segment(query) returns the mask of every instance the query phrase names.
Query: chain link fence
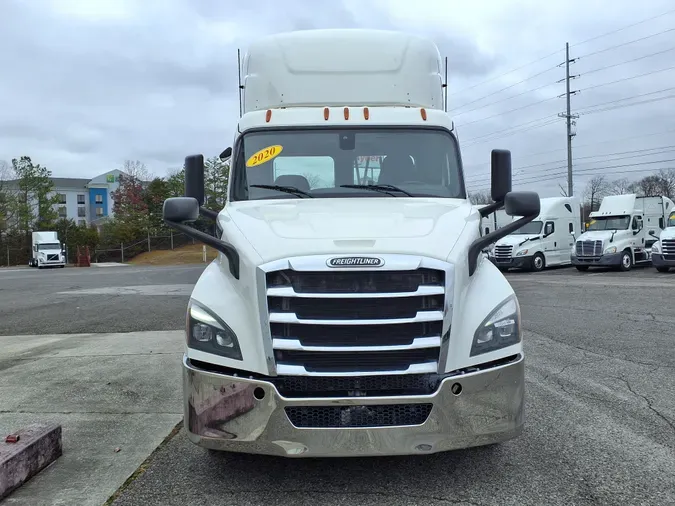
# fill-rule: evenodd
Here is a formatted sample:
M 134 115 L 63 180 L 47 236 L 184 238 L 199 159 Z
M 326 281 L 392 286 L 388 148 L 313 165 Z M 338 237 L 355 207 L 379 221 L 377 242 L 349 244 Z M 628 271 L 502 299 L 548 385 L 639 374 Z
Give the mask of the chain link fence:
M 92 251 L 91 256 L 92 263 L 96 263 L 115 262 L 122 263 L 142 253 L 151 251 L 162 250 L 172 250 L 190 244 L 195 244 L 196 241 L 182 233 L 176 233 L 171 230 L 160 235 L 152 235 L 148 234 L 146 238 L 138 240 L 132 243 L 120 243 L 118 247 L 110 245 L 107 247 L 99 247 Z

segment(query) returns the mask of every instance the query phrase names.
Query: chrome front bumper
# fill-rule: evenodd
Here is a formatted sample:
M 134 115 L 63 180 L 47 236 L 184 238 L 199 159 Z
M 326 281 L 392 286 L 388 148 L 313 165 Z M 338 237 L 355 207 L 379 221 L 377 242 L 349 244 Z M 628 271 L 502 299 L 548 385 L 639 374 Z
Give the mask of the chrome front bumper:
M 385 397 L 287 398 L 280 395 L 274 385 L 268 381 L 231 376 L 199 369 L 184 356 L 183 363 L 183 379 L 185 420 L 184 425 L 191 442 L 210 449 L 294 457 L 333 457 L 425 454 L 502 442 L 518 436 L 522 432 L 524 399 L 524 360 L 522 356 L 509 364 L 475 372 L 457 375 L 443 379 L 435 393 L 429 395 Z M 432 404 L 431 412 L 424 422 L 418 425 L 346 428 L 298 428 L 291 423 L 284 408 L 306 406 L 361 406 L 419 404 Z M 461 392 L 456 396 L 457 387 L 461 385 Z

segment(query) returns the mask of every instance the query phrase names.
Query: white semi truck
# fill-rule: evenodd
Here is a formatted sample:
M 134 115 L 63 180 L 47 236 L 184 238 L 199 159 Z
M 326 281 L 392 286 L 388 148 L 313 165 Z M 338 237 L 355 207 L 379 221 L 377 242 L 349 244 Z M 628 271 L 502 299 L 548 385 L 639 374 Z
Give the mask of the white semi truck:
M 166 224 L 217 249 L 219 254 L 197 281 L 187 307 L 185 352 L 183 358 L 184 426 L 191 441 L 209 449 L 296 457 L 423 454 L 501 442 L 518 436 L 523 427 L 524 365 L 520 309 L 515 293 L 501 272 L 480 253 L 488 245 L 532 220 L 540 211 L 537 193 L 511 191 L 511 157 L 505 149 L 492 151 L 492 204 L 478 211 L 467 198 L 458 143 L 449 117 L 444 111 L 442 65 L 437 47 L 425 38 L 394 32 L 363 30 L 309 30 L 260 38 L 243 58 L 242 109 L 233 143 L 220 157 L 231 157 L 231 172 L 226 205 L 219 213 L 204 208 L 204 170 L 202 154 L 185 157 L 186 196 L 166 199 L 163 211 Z M 500 208 L 521 219 L 487 235 L 481 235 L 481 218 Z M 384 158 L 371 184 L 359 184 L 357 158 L 368 156 Z M 189 225 L 201 215 L 217 221 L 217 237 L 197 231 Z
M 671 267 L 675 267 L 675 210 L 672 210 L 669 215 L 664 228 L 657 239 L 652 233 L 652 235 L 656 240 L 651 246 L 651 255 L 652 265 L 660 272 L 664 273 L 669 271 Z
M 31 259 L 29 261 L 29 267 L 36 267 L 40 269 L 44 267 L 65 267 L 66 262 L 65 257 L 65 253 L 59 240 L 57 231 L 38 231 L 32 233 Z
M 496 242 L 489 258 L 502 270 L 513 268 L 540 271 L 548 267 L 569 265 L 571 261 L 571 250 L 574 244 L 575 237 L 581 234 L 581 201 L 575 197 L 541 198 L 541 211 L 535 219 L 512 233 Z
M 624 271 L 630 270 L 633 265 L 651 262 L 652 244 L 656 242 L 673 207 L 673 201 L 666 197 L 658 196 L 646 197 L 629 194 L 604 197 L 598 211 L 589 213 L 590 223 L 585 232 L 578 237 L 571 252 L 572 262 L 579 271 L 586 271 L 592 266 L 614 267 Z

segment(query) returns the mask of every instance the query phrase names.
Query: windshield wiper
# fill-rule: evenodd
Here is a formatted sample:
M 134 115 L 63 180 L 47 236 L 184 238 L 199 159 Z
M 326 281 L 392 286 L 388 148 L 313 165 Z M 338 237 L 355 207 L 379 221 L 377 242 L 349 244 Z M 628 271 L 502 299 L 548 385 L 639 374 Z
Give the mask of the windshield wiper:
M 348 188 L 363 189 L 369 189 L 374 191 L 378 191 L 382 193 L 388 193 L 389 195 L 396 196 L 396 195 L 390 192 L 397 191 L 407 196 L 411 197 L 415 196 L 410 193 L 396 186 L 388 184 L 377 184 L 373 185 L 357 184 L 349 184 L 347 185 L 341 185 L 340 187 Z
M 292 186 L 276 185 L 266 185 L 254 184 L 249 186 L 259 188 L 274 190 L 299 196 L 314 198 L 314 196 L 305 191 L 298 188 Z

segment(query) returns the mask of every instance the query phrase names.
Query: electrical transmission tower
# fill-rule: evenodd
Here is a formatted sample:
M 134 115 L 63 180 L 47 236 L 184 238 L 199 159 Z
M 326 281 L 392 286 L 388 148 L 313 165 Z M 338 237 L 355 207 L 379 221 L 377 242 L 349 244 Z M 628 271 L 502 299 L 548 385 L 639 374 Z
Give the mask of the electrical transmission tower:
M 566 65 L 566 78 L 559 81 L 559 83 L 565 81 L 566 85 L 566 93 L 560 95 L 559 98 L 565 96 L 566 98 L 566 113 L 559 113 L 558 116 L 566 118 L 567 134 L 567 153 L 568 175 L 568 196 L 573 196 L 573 175 L 572 152 L 572 139 L 576 134 L 572 127 L 577 125 L 575 121 L 580 115 L 571 113 L 571 96 L 579 92 L 578 90 L 570 91 L 570 80 L 580 77 L 577 75 L 570 75 L 570 64 L 575 62 L 577 59 L 570 59 L 569 52 L 569 43 L 566 43 L 566 60 L 558 66 Z

